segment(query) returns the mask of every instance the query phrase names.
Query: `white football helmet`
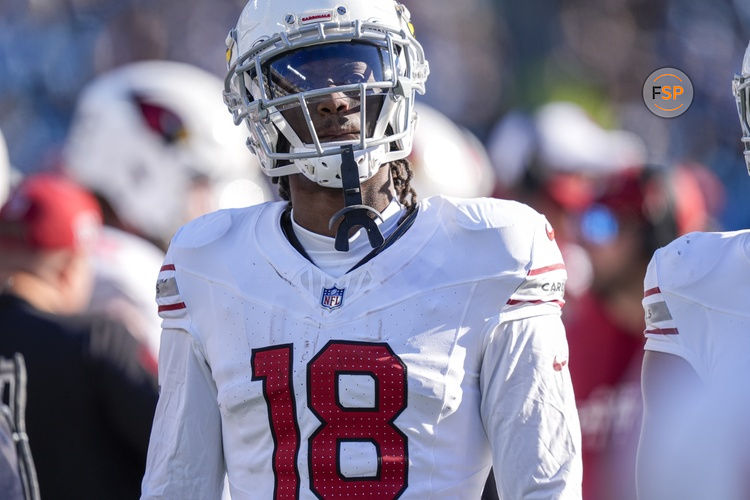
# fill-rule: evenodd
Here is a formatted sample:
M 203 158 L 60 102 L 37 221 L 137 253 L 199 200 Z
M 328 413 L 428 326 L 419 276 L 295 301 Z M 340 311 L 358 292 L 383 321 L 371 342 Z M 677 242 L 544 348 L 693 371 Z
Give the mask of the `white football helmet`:
M 416 108 L 419 118 L 414 137 L 412 151 L 409 157 L 413 171 L 412 185 L 421 198 L 440 194 L 454 197 L 467 198 L 491 196 L 494 190 L 496 180 L 495 173 L 486 150 L 478 138 L 468 130 L 461 127 L 446 116 L 426 104 L 418 102 Z
M 225 82 L 224 99 L 237 124 L 245 120 L 252 134 L 248 145 L 259 157 L 263 171 L 272 178 L 299 173 L 323 186 L 341 188 L 341 155 L 345 146 L 352 145 L 361 181 L 371 178 L 381 165 L 408 156 L 411 149 L 415 117 L 413 102 L 416 91 L 423 94 L 429 69 L 422 47 L 414 37 L 408 9 L 392 0 L 331 0 L 301 1 L 251 0 L 245 7 L 236 25 L 227 38 L 227 61 L 229 69 Z M 329 117 L 341 112 L 342 106 L 346 106 L 346 122 L 347 134 L 331 133 L 332 123 L 319 115 L 325 110 Z
M 4 203 L 8 196 L 11 182 L 10 178 L 11 170 L 7 147 L 2 133 L 0 130 L 0 206 Z
M 85 88 L 79 99 L 64 153 L 64 166 L 75 179 L 107 200 L 123 223 L 136 232 L 164 245 L 180 225 L 197 216 L 218 208 L 249 205 L 271 199 L 271 190 L 266 178 L 258 173 L 257 160 L 243 145 L 248 135 L 235 127 L 223 104 L 221 80 L 205 71 L 187 64 L 165 61 L 150 61 L 129 64 L 100 76 Z
M 750 43 L 745 52 L 742 65 L 741 73 L 733 78 L 733 92 L 736 100 L 739 117 L 742 130 L 742 136 L 741 140 L 743 144 L 745 162 L 748 170 L 748 174 L 750 174 Z

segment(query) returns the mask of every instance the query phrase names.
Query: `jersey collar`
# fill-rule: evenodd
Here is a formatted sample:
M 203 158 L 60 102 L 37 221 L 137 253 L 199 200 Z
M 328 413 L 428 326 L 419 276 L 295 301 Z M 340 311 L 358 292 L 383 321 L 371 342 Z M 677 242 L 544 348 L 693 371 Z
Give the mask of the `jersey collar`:
M 384 244 L 381 248 L 374 250 L 342 277 L 338 279 L 329 275 L 310 262 L 290 241 L 282 228 L 282 215 L 288 206 L 286 202 L 269 203 L 264 206 L 255 225 L 255 240 L 262 255 L 282 278 L 293 284 L 298 284 L 300 275 L 304 272 L 313 272 L 319 274 L 325 283 L 333 283 L 363 272 L 368 272 L 380 283 L 387 279 L 408 261 L 416 257 L 439 225 L 428 221 L 439 221 L 441 205 L 433 206 L 428 201 L 421 201 L 413 214 L 405 220 Z

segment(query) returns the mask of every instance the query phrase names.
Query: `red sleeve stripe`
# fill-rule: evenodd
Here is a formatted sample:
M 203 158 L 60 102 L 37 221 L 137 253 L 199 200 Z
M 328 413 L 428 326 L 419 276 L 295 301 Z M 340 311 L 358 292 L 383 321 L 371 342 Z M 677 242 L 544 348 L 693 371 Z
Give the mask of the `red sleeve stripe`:
M 655 328 L 655 329 L 644 330 L 644 334 L 648 334 L 669 335 L 675 335 L 679 334 L 678 329 L 674 328 L 669 328 L 665 329 Z
M 158 308 L 158 312 L 171 311 L 183 309 L 187 308 L 184 302 L 180 302 L 174 304 L 160 305 Z
M 169 271 L 174 271 L 176 270 L 174 265 L 173 264 L 169 264 L 161 267 L 160 272 Z
M 509 299 L 506 304 L 512 306 L 522 304 L 534 304 L 551 303 L 556 304 L 562 307 L 565 305 L 565 301 L 559 300 L 553 300 L 549 301 L 541 300 L 521 300 Z
M 553 271 L 560 270 L 565 270 L 565 263 L 560 263 L 540 268 L 530 270 L 528 273 L 529 276 L 533 276 Z
M 645 291 L 644 294 L 644 298 L 657 294 L 661 293 L 661 291 L 659 287 L 655 287 Z

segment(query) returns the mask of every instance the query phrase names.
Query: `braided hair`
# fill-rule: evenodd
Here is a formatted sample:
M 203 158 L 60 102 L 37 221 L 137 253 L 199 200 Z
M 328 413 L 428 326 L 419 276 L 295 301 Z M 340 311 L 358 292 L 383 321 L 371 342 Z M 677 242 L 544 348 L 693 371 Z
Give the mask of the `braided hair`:
M 411 185 L 411 181 L 413 178 L 413 169 L 408 159 L 404 158 L 389 163 L 391 176 L 400 203 L 405 209 L 405 217 L 413 212 L 416 207 L 417 199 L 417 193 Z M 291 196 L 288 176 L 277 178 L 280 199 L 291 202 Z

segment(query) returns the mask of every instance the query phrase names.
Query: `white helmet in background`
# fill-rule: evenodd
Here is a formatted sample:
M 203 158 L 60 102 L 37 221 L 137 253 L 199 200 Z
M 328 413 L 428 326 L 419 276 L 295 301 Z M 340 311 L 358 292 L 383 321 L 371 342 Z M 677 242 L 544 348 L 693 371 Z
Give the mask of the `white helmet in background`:
M 490 196 L 494 192 L 495 182 L 495 173 L 486 150 L 479 140 L 468 130 L 459 126 L 447 117 L 433 108 L 420 102 L 415 106 L 419 117 L 409 160 L 413 169 L 412 186 L 421 197 L 427 197 L 439 194 L 462 198 Z
M 218 208 L 249 205 L 270 199 L 270 185 L 256 173 L 257 159 L 244 148 L 245 134 L 234 126 L 223 105 L 220 79 L 198 68 L 186 64 L 164 61 L 149 61 L 126 65 L 100 76 L 84 89 L 79 99 L 65 150 L 64 166 L 74 178 L 105 199 L 128 228 L 163 245 L 167 243 L 178 227 L 192 218 Z
M 736 101 L 742 132 L 741 140 L 743 145 L 745 163 L 748 170 L 748 174 L 750 174 L 750 43 L 745 52 L 740 74 L 736 75 L 733 80 L 733 91 Z
M 11 169 L 7 147 L 2 133 L 0 130 L 0 206 L 4 203 L 8 196 L 11 182 Z
M 236 25 L 227 38 L 227 59 L 229 70 L 225 83 L 225 101 L 237 123 L 245 121 L 251 132 L 250 147 L 259 157 L 263 171 L 269 176 L 276 177 L 300 173 L 322 186 L 341 188 L 341 156 L 346 146 L 352 146 L 360 182 L 371 178 L 383 164 L 406 157 L 410 153 L 415 118 L 414 97 L 416 92 L 424 93 L 429 68 L 421 46 L 414 37 L 408 9 L 392 0 L 325 0 L 280 2 L 273 0 L 252 0 L 246 5 Z M 313 110 L 335 96 L 343 96 L 356 104 L 356 111 L 350 115 L 350 133 L 345 136 L 327 134 L 325 122 Z

